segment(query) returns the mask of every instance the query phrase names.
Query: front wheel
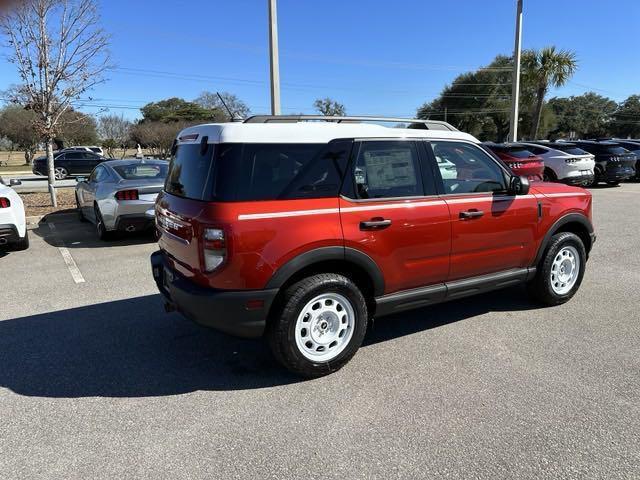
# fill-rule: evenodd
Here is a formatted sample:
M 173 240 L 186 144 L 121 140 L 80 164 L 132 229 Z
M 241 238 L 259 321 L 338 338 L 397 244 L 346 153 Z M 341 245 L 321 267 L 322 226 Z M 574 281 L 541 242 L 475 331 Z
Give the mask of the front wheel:
M 536 275 L 529 285 L 529 291 L 536 300 L 543 304 L 552 306 L 565 303 L 572 298 L 579 288 L 584 275 L 586 264 L 586 252 L 583 242 L 577 235 L 567 232 L 562 232 L 553 236 L 543 258 L 539 264 Z
M 290 286 L 284 293 L 280 305 L 270 319 L 266 334 L 268 342 L 275 357 L 281 364 L 294 373 L 309 378 L 319 377 L 337 371 L 353 357 L 362 343 L 367 328 L 368 316 L 366 301 L 357 286 L 347 277 L 336 274 L 318 274 L 302 280 Z

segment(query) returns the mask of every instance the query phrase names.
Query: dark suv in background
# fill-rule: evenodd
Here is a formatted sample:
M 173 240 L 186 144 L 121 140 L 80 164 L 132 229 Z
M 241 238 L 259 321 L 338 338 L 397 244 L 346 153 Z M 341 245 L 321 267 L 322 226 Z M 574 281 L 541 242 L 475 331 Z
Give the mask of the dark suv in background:
M 615 142 L 611 141 L 583 140 L 580 140 L 571 142 L 580 148 L 594 155 L 596 163 L 595 170 L 594 185 L 600 182 L 605 182 L 610 185 L 618 185 L 621 181 L 629 179 L 635 175 L 636 156 L 631 152 Z
M 106 158 L 87 150 L 78 151 L 62 151 L 54 153 L 54 171 L 56 180 L 62 180 L 70 176 L 83 175 L 89 175 L 97 165 L 107 160 Z M 32 170 L 34 174 L 39 175 L 47 176 L 47 159 L 45 155 L 34 160 Z
M 640 139 L 622 139 L 612 138 L 606 140 L 614 142 L 624 148 L 628 150 L 636 156 L 635 171 L 635 176 L 631 178 L 637 181 L 640 181 Z

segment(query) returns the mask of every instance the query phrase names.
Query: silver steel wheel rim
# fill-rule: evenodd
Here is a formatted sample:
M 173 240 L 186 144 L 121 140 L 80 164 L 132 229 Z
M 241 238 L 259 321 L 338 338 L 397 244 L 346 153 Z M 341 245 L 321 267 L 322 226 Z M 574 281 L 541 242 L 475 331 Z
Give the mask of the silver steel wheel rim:
M 297 319 L 295 327 L 295 339 L 297 347 L 304 357 L 314 362 L 324 362 L 333 360 L 346 348 L 352 338 L 355 325 L 355 312 L 349 300 L 342 295 L 335 293 L 326 293 L 315 297 L 304 306 Z
M 61 167 L 57 167 L 54 171 L 54 175 L 57 180 L 61 180 L 65 178 L 66 177 L 66 173 L 65 169 Z
M 550 277 L 552 290 L 559 295 L 564 295 L 570 292 L 576 282 L 580 272 L 580 258 L 577 249 L 572 246 L 565 246 L 556 254 L 551 267 Z

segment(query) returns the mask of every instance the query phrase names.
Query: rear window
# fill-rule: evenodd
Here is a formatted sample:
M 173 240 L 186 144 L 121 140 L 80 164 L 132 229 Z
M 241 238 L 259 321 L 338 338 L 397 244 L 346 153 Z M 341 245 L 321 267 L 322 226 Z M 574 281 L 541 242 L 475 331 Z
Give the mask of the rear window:
M 608 154 L 621 155 L 629 153 L 627 150 L 622 147 L 618 146 L 614 146 L 613 145 L 609 146 L 600 146 L 598 150 L 602 153 Z
M 335 141 L 327 144 L 230 144 L 208 145 L 206 152 L 202 151 L 200 145 L 179 145 L 170 165 L 165 187 L 168 193 L 187 198 L 210 201 L 239 201 L 314 198 L 337 196 L 344 176 L 351 147 L 351 141 Z
M 127 165 L 122 165 L 114 166 L 113 169 L 117 172 L 119 176 L 126 180 L 149 179 L 156 179 L 163 180 L 166 178 L 168 170 L 168 165 L 158 164 L 131 164 Z
M 572 155 L 586 155 L 589 153 L 584 150 L 578 147 L 569 145 L 570 146 L 556 145 L 551 148 L 553 148 L 559 150 Z
M 506 153 L 512 157 L 517 158 L 528 158 L 534 156 L 534 154 L 529 150 L 523 147 L 511 147 L 501 150 L 505 153 Z

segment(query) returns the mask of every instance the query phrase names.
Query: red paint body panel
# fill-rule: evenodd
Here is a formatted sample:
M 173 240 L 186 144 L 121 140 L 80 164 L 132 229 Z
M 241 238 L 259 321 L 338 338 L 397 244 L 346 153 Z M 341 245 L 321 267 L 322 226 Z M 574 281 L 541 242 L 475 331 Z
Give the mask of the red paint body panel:
M 494 153 L 509 166 L 513 173 L 519 176 L 523 176 L 527 178 L 531 181 L 542 181 L 544 170 L 544 163 L 543 159 L 537 156 L 526 158 L 513 157 L 502 151 L 495 151 Z M 517 164 L 517 167 L 512 165 Z
M 346 246 L 362 251 L 371 257 L 383 272 L 385 283 L 385 293 L 389 293 L 444 282 L 448 277 L 451 246 L 451 232 L 449 211 L 446 203 L 436 196 L 404 200 L 355 202 L 344 199 L 340 199 L 342 225 Z M 360 229 L 360 222 L 373 220 L 371 219 L 387 219 L 392 221 L 390 226 L 381 230 L 368 231 Z
M 511 268 L 517 268 L 529 266 L 528 260 L 537 249 L 538 237 L 537 200 L 533 195 L 515 196 L 485 195 L 452 195 L 445 197 L 451 212 L 453 242 L 449 280 L 456 280 L 500 271 Z M 459 213 L 471 210 L 481 211 L 484 215 L 478 218 L 462 219 Z
M 201 286 L 227 290 L 262 289 L 281 266 L 302 253 L 324 246 L 346 246 L 364 252 L 374 260 L 384 276 L 385 293 L 389 293 L 519 267 L 532 265 L 545 234 L 558 219 L 570 213 L 579 213 L 591 219 L 592 198 L 589 192 L 580 188 L 541 182 L 534 185 L 528 195 L 513 197 L 485 194 L 436 196 L 397 200 L 355 202 L 341 198 L 216 203 L 184 199 L 165 193 L 159 195 L 156 206 L 156 216 L 160 232 L 159 245 L 177 271 Z M 213 273 L 203 272 L 202 231 L 207 227 L 224 228 L 228 252 L 224 264 Z M 376 218 L 391 219 L 391 225 L 384 229 L 369 231 L 361 229 L 360 222 Z M 465 220 L 460 219 L 460 212 L 472 209 L 483 210 L 483 217 Z M 538 202 L 542 209 L 542 217 L 538 219 Z

